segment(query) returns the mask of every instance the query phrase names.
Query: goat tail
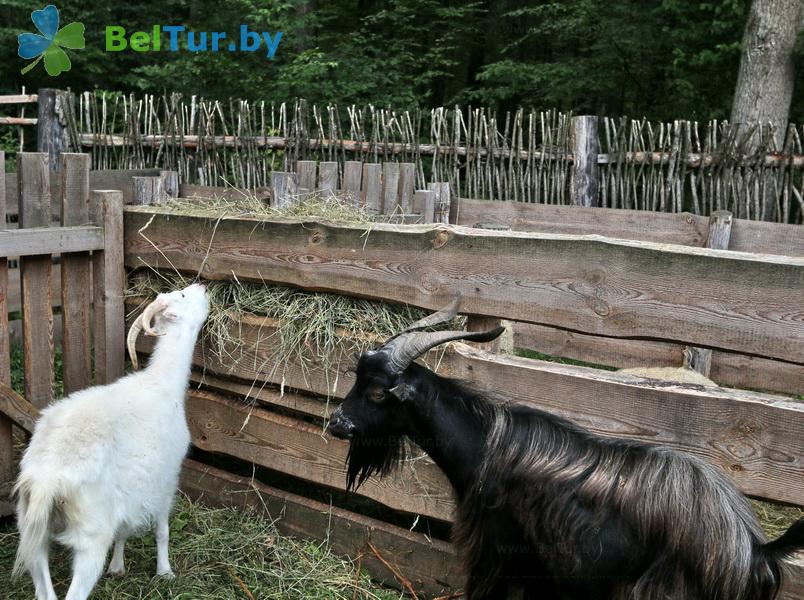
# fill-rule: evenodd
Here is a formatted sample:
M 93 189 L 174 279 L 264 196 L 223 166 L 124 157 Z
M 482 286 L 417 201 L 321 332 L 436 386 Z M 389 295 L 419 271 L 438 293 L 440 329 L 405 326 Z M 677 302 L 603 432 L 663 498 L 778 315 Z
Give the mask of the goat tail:
M 16 578 L 26 570 L 30 571 L 34 564 L 45 556 L 47 545 L 49 541 L 52 509 L 56 500 L 57 492 L 55 482 L 33 478 L 30 474 L 21 474 L 11 494 L 17 498 L 17 524 L 20 534 L 20 540 L 11 577 Z
M 787 557 L 799 550 L 804 550 L 804 519 L 801 519 L 796 522 L 783 534 L 778 538 L 762 546 L 762 552 L 766 557 L 776 560 L 782 559 Z

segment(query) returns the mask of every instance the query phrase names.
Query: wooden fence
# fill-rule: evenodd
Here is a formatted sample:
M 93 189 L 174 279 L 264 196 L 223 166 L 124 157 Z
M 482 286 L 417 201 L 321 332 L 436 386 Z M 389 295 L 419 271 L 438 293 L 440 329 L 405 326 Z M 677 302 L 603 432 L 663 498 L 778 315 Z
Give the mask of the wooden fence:
M 520 110 L 500 116 L 485 108 L 437 108 L 430 111 L 397 111 L 389 109 L 308 105 L 304 100 L 276 105 L 247 100 L 209 101 L 196 97 L 84 93 L 77 96 L 56 92 L 55 101 L 40 107 L 39 122 L 57 124 L 48 134 L 75 150 L 90 150 L 94 168 L 158 169 L 178 171 L 181 183 L 255 188 L 272 186 L 272 171 L 290 171 L 299 159 L 335 162 L 342 177 L 348 160 L 367 163 L 404 162 L 415 164 L 416 187 L 424 188 L 427 181 L 448 181 L 455 196 L 549 204 L 566 204 L 707 215 L 719 210 L 729 210 L 738 218 L 801 224 L 804 213 L 804 128 L 790 124 L 781 147 L 775 146 L 773 125 L 746 126 L 715 121 L 704 123 L 682 120 L 662 122 Z M 52 113 L 59 118 L 42 119 Z
M 109 382 L 122 375 L 124 362 L 123 263 L 123 199 L 119 191 L 95 191 L 90 194 L 89 159 L 88 155 L 62 154 L 56 203 L 51 201 L 49 157 L 44 153 L 20 153 L 17 157 L 17 184 L 18 228 L 0 230 L 0 389 L 3 402 L 0 417 L 0 485 L 4 492 L 1 509 L 4 516 L 12 512 L 5 500 L 16 470 L 13 462 L 10 414 L 23 429 L 31 426 L 24 406 L 45 407 L 54 397 L 54 334 L 53 289 L 61 289 L 61 319 L 63 354 L 63 383 L 65 394 L 83 388 L 94 382 Z M 22 313 L 21 332 L 23 355 L 24 399 L 11 390 L 9 317 L 9 300 L 18 298 Z M 7 202 L 5 181 L 0 181 L 0 223 L 5 223 Z M 9 280 L 8 257 L 19 257 L 19 278 Z M 53 256 L 61 257 L 59 285 L 54 282 Z M 53 223 L 53 204 L 60 204 L 61 224 Z M 0 163 L 6 159 L 0 151 Z M 0 180 L 6 176 L 0 170 Z
M 263 282 L 438 308 L 460 290 L 470 319 L 510 320 L 519 341 L 548 332 L 565 336 L 606 365 L 623 359 L 608 356 L 633 344 L 632 360 L 646 345 L 672 349 L 667 364 L 680 365 L 684 349 L 711 349 L 713 377 L 731 369 L 758 388 L 802 394 L 804 321 L 800 299 L 804 290 L 804 254 L 797 227 L 733 220 L 731 232 L 738 251 L 707 248 L 710 218 L 571 207 L 527 206 L 506 202 L 518 216 L 493 212 L 499 203 L 459 200 L 451 208 L 458 221 L 506 222 L 519 232 L 444 225 L 343 225 L 296 219 L 223 218 L 211 228 L 208 213 L 178 215 L 163 207 L 127 207 L 125 261 L 129 268 L 177 269 L 212 279 Z M 674 385 L 595 368 L 540 361 L 492 352 L 456 343 L 435 365 L 441 373 L 459 377 L 518 401 L 561 414 L 599 434 L 665 444 L 691 452 L 722 468 L 745 494 L 804 506 L 804 403 L 787 396 L 721 387 Z M 343 490 L 347 443 L 321 435 L 325 419 L 353 384 L 352 374 L 328 371 L 320 364 L 276 366 L 264 341 L 282 325 L 257 315 L 231 314 L 231 333 L 244 345 L 224 362 L 199 345 L 194 359 L 199 389 L 189 393 L 188 414 L 194 445 L 206 451 L 231 457 L 328 490 Z M 197 463 L 187 463 L 184 490 L 212 501 L 287 510 L 279 525 L 287 532 L 317 537 L 334 535 L 336 550 L 365 555 L 366 541 L 381 539 L 394 565 L 424 593 L 437 594 L 462 584 L 450 548 L 413 528 L 413 532 L 339 508 L 333 508 Z M 416 457 L 387 479 L 370 479 L 356 494 L 393 512 L 448 522 L 454 509 L 449 486 L 441 472 L 425 457 Z M 796 599 L 804 592 L 800 567 L 783 597 Z M 393 574 L 377 562 L 366 566 L 379 578 L 393 581 Z M 356 343 L 346 336 L 337 352 L 348 353 Z M 322 509 L 332 515 L 334 526 L 313 515 Z M 620 231 L 643 240 L 602 237 Z M 139 340 L 139 351 L 150 352 L 151 340 Z M 655 351 L 644 362 L 660 362 Z

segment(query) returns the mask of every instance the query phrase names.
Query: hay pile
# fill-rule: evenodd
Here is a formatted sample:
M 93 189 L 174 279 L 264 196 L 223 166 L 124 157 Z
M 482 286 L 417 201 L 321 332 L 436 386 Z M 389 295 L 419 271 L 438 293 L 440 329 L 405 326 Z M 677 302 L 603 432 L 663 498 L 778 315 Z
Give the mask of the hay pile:
M 210 509 L 180 497 L 171 520 L 170 560 L 177 578 L 171 582 L 154 577 L 156 550 L 153 535 L 130 539 L 126 547 L 126 574 L 119 577 L 104 576 L 98 583 L 92 595 L 92 600 L 241 600 L 249 598 L 246 589 L 254 599 L 399 600 L 401 593 L 372 584 L 366 573 L 357 573 L 354 564 L 331 553 L 325 544 L 280 536 L 272 521 L 253 511 L 234 509 Z M 0 530 L 0 571 L 7 575 L 0 578 L 0 598 L 7 600 L 30 600 L 34 595 L 33 587 L 27 575 L 14 582 L 8 578 L 19 537 L 11 523 Z M 54 584 L 59 597 L 63 597 L 69 584 L 71 562 L 68 552 L 54 543 L 50 562 Z

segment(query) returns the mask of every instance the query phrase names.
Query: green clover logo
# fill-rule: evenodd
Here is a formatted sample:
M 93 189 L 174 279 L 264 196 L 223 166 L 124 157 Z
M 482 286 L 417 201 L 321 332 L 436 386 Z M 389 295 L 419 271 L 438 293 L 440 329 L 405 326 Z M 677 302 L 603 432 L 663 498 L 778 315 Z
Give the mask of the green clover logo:
M 32 21 L 41 34 L 25 33 L 18 35 L 18 55 L 25 59 L 37 58 L 21 70 L 21 74 L 26 74 L 44 58 L 45 69 L 50 76 L 56 76 L 71 69 L 71 63 L 69 58 L 62 48 L 75 49 L 83 49 L 85 45 L 84 34 L 85 28 L 82 23 L 71 23 L 59 30 L 59 11 L 54 5 L 48 5 L 44 9 L 31 12 Z

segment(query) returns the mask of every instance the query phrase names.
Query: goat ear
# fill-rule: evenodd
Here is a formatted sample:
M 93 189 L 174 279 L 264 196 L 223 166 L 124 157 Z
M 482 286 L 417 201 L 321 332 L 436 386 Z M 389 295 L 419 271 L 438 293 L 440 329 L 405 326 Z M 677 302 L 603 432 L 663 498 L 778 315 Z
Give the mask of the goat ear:
M 413 386 L 406 383 L 401 383 L 388 390 L 390 394 L 402 402 L 408 401 L 412 399 L 415 393 L 415 389 Z

